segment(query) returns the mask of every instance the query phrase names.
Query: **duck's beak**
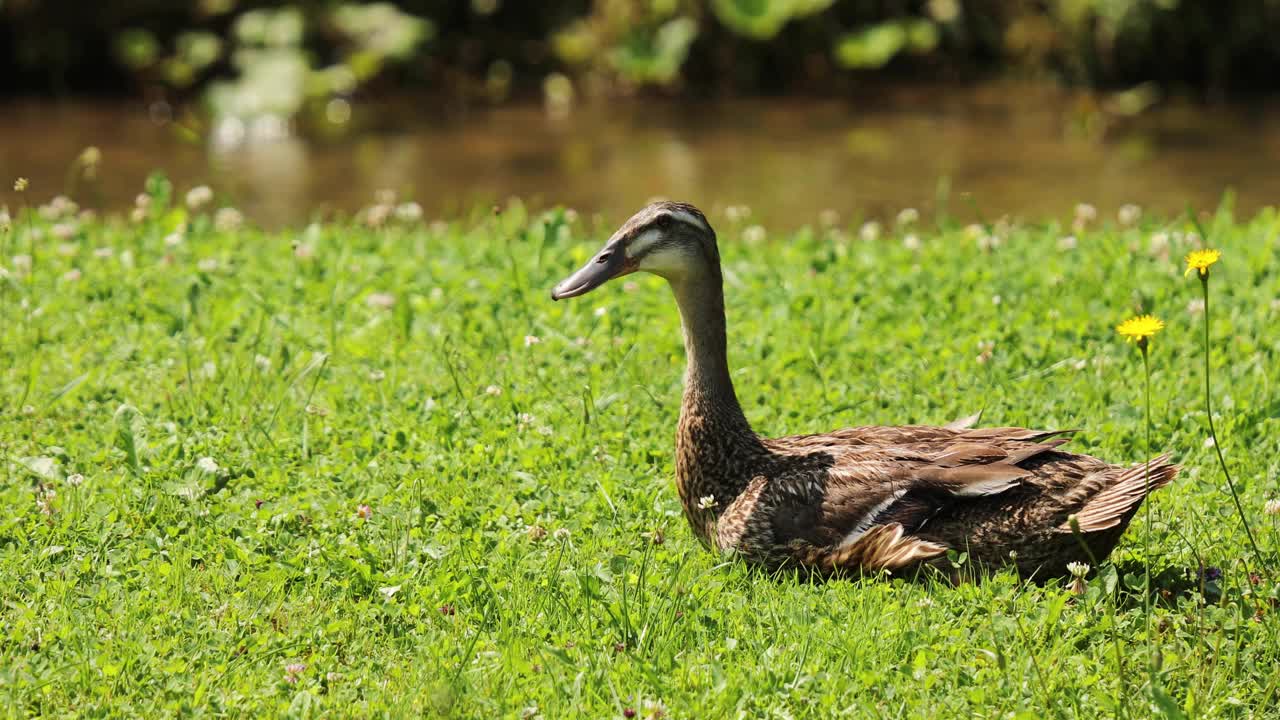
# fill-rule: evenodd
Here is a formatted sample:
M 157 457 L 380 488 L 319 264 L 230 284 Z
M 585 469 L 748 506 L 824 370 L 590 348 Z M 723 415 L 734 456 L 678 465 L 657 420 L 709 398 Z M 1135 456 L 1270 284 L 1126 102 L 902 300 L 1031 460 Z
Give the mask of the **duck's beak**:
M 613 238 L 600 251 L 579 270 L 559 283 L 551 292 L 552 300 L 558 300 L 583 295 L 600 286 L 609 280 L 635 271 L 637 263 L 627 258 L 624 245 L 621 238 Z

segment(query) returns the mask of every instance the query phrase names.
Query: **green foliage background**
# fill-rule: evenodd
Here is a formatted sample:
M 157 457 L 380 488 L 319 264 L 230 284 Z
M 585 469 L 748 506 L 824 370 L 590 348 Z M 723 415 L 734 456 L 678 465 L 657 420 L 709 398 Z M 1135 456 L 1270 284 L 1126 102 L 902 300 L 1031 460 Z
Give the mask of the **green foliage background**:
M 217 80 L 245 76 L 280 53 L 243 53 L 243 17 L 282 16 L 288 28 L 270 44 L 275 51 L 287 48 L 295 66 L 329 71 L 291 85 L 309 94 L 348 93 L 381 75 L 385 84 L 502 100 L 523 90 L 536 91 L 549 73 L 566 73 L 592 93 L 628 92 L 646 87 L 709 92 L 840 92 L 870 76 L 923 77 L 946 82 L 1000 74 L 1047 76 L 1072 84 L 1116 86 L 1152 81 L 1171 87 L 1210 90 L 1276 88 L 1280 58 L 1280 1 L 1267 0 L 1209 3 L 1186 0 L 691 0 L 399 0 L 395 3 L 322 0 L 120 0 L 90 4 L 74 0 L 3 0 L 0 4 L 0 88 L 141 92 L 162 87 L 178 94 Z

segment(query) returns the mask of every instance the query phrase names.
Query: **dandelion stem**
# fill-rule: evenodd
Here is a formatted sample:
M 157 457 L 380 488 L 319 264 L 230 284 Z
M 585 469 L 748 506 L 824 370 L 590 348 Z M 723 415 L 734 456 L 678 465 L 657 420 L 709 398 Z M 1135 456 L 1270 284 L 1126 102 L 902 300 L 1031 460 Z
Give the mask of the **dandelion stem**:
M 1262 555 L 1256 542 L 1223 455 L 1216 433 L 1211 401 L 1210 342 L 1210 308 L 1208 286 L 1208 273 L 1201 271 L 1200 276 L 1204 302 L 1204 342 L 1205 404 L 1210 434 L 1217 457 L 1249 542 L 1256 556 L 1261 559 Z
M 1151 387 L 1149 357 L 1149 343 L 1143 342 L 1141 346 L 1145 380 L 1145 413 L 1146 459 L 1144 463 L 1144 495 L 1145 501 L 1144 566 L 1145 570 L 1144 591 L 1145 628 L 1148 645 L 1148 659 L 1150 671 L 1154 673 L 1155 664 L 1154 655 L 1154 642 L 1151 631 L 1151 538 L 1152 532 L 1150 491 L 1150 465 L 1153 452 L 1152 441 L 1151 402 Z

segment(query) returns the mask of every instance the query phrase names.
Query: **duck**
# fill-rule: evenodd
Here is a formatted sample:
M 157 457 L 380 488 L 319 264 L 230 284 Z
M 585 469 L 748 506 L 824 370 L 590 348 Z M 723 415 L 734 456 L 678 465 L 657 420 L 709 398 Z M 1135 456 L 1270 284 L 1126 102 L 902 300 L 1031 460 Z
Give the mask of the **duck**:
M 583 266 L 552 288 L 553 301 L 583 296 L 616 278 L 643 271 L 667 280 L 680 315 L 687 363 L 675 445 L 675 480 L 683 513 L 696 538 L 707 548 L 770 570 L 794 569 L 817 577 L 918 574 L 931 568 L 951 578 L 964 566 L 986 575 L 1010 567 L 1022 576 L 1041 580 L 1068 575 L 1109 556 L 1148 494 L 1171 483 L 1180 469 L 1165 455 L 1124 467 L 1062 449 L 1074 431 L 976 426 L 977 416 L 940 426 L 857 426 L 819 434 L 764 437 L 753 431 L 738 400 L 728 362 L 723 277 L 716 233 L 704 213 L 689 203 L 662 201 L 649 204 L 627 220 Z

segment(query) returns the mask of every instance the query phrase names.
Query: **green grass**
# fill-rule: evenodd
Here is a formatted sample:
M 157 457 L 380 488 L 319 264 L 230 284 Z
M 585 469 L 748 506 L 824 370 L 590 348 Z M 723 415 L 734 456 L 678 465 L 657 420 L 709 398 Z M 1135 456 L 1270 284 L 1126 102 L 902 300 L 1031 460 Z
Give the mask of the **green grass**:
M 1273 384 L 1280 361 L 1280 215 L 1236 221 L 1224 210 L 1205 224 L 1226 257 L 1214 270 L 1215 404 L 1223 445 L 1265 554 L 1252 555 L 1205 436 L 1195 279 L 1181 276 L 1185 224 L 1147 219 L 1135 230 L 1105 226 L 1079 234 L 1078 249 L 1061 250 L 1055 225 L 1014 226 L 1001 246 L 985 253 L 957 226 L 918 229 L 923 248 L 910 251 L 895 235 L 871 243 L 815 229 L 743 241 L 742 229 L 720 218 L 734 375 L 749 418 L 766 435 L 820 431 L 855 424 L 941 423 L 983 409 L 983 424 L 1081 429 L 1071 448 L 1123 463 L 1144 457 L 1141 358 L 1112 328 L 1137 310 L 1157 312 L 1169 325 L 1152 343 L 1154 435 L 1186 468 L 1177 483 L 1161 493 L 1079 597 L 1062 585 L 1026 586 L 1007 573 L 977 586 L 868 580 L 806 584 L 725 562 L 699 548 L 683 521 L 673 484 L 672 451 L 684 360 L 671 294 L 657 278 L 631 277 L 576 301 L 551 303 L 548 288 L 598 248 L 613 226 L 518 208 L 444 225 L 319 224 L 301 231 L 224 233 L 157 200 L 144 225 L 88 221 L 68 241 L 52 240 L 48 221 L 19 219 L 3 238 L 3 325 L 0 329 L 0 502 L 0 706 L 5 716 L 374 716 L 599 718 L 637 716 L 716 717 L 1260 717 L 1280 703 L 1277 524 L 1261 507 L 1279 493 L 1280 407 Z M 1152 606 L 1157 689 L 1151 689 L 1141 573 L 1149 559 L 1158 591 Z M 40 230 L 29 275 L 10 259 L 30 252 L 30 229 Z M 1174 233 L 1168 254 L 1149 252 L 1153 232 Z M 1222 568 L 1222 580 L 1199 586 L 1199 563 Z M 191 227 L 175 248 L 163 238 L 183 222 Z M 980 342 L 995 342 L 989 361 L 977 362 Z M 285 666 L 307 665 L 287 683 Z

